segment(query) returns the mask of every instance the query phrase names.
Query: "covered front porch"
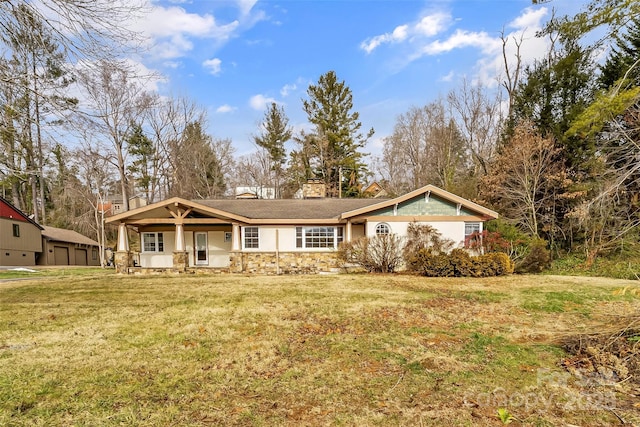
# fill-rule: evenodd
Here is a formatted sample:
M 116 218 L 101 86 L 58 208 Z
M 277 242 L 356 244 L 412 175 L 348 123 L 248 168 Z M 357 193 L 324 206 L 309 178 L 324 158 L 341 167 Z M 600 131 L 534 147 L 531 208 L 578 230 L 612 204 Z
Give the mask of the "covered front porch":
M 231 265 L 230 253 L 240 250 L 240 228 L 244 223 L 243 219 L 212 208 L 175 198 L 164 203 L 143 207 L 108 219 L 109 222 L 118 224 L 118 238 L 114 261 L 117 273 L 164 271 L 185 272 L 190 269 L 206 269 L 224 271 Z M 130 230 L 139 234 L 140 250 L 133 252 L 129 240 Z

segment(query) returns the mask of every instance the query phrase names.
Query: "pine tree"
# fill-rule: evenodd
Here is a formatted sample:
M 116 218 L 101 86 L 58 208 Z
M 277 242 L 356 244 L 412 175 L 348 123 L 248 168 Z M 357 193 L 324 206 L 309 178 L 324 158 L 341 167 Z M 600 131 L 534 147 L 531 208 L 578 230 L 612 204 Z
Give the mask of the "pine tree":
M 359 112 L 353 112 L 353 98 L 351 90 L 343 81 L 338 81 L 335 71 L 330 71 L 319 77 L 317 85 L 310 85 L 307 91 L 309 99 L 303 101 L 303 109 L 307 113 L 309 122 L 315 127 L 315 133 L 313 138 L 306 138 L 308 152 L 308 156 L 312 161 L 315 174 L 324 180 L 328 188 L 328 193 L 340 196 L 354 196 L 358 194 L 361 182 L 368 173 L 366 166 L 363 162 L 364 153 L 360 151 L 374 132 L 372 128 L 365 136 L 360 133 L 362 125 L 359 121 Z
M 627 32 L 615 38 L 615 43 L 605 63 L 600 68 L 601 73 L 598 80 L 599 86 L 603 89 L 609 88 L 615 84 L 621 79 L 626 77 L 627 83 L 636 86 L 640 86 L 640 54 L 640 16 L 634 16 L 631 19 Z
M 283 167 L 286 162 L 287 155 L 285 147 L 285 143 L 291 139 L 292 135 L 292 131 L 288 124 L 289 121 L 282 107 L 279 107 L 273 102 L 265 113 L 264 120 L 261 125 L 263 130 L 262 134 L 254 137 L 254 140 L 257 145 L 265 149 L 268 153 L 272 164 L 271 167 L 275 175 L 275 181 L 276 197 L 280 198 L 280 192 L 281 179 Z

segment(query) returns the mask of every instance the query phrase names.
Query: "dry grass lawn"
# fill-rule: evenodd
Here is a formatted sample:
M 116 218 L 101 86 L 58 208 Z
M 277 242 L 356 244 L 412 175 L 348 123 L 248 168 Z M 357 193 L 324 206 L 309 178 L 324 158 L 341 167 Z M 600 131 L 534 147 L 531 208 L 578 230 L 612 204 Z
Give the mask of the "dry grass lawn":
M 43 277 L 33 280 L 0 283 L 0 426 L 56 425 L 99 426 L 124 425 L 165 426 L 186 425 L 309 426 L 339 425 L 356 426 L 500 425 L 512 421 L 512 425 L 612 425 L 640 422 L 637 377 L 619 378 L 602 372 L 586 378 L 567 373 L 567 355 L 558 344 L 567 337 L 613 327 L 639 312 L 638 283 L 611 279 L 546 276 L 515 276 L 487 279 L 431 279 L 399 275 L 263 276 L 238 276 L 230 275 L 123 277 L 106 274 Z

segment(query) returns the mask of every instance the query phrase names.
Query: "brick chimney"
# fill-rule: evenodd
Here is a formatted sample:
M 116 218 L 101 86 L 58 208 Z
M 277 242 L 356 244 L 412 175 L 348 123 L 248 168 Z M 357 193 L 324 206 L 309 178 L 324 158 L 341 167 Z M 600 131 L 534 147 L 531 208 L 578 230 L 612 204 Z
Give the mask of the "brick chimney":
M 302 187 L 303 199 L 311 199 L 326 198 L 326 187 L 323 181 L 319 179 L 309 179 Z

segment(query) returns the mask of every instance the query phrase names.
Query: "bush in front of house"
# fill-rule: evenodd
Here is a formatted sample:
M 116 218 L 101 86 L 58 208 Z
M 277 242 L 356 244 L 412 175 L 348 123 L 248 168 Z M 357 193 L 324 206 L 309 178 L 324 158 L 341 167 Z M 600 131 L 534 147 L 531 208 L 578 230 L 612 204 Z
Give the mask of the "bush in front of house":
M 400 237 L 394 234 L 383 234 L 370 237 L 363 237 L 351 242 L 344 242 L 341 244 L 337 254 L 339 260 L 344 264 L 355 264 L 365 269 L 369 272 L 388 273 L 394 272 L 401 265 L 403 261 L 402 253 L 403 241 Z
M 453 248 L 455 244 L 452 240 L 443 238 L 440 232 L 431 226 L 423 224 L 411 223 L 408 227 L 406 243 L 403 239 L 394 234 L 384 234 L 371 237 L 363 237 L 351 242 L 342 242 L 338 250 L 337 255 L 343 266 L 356 265 L 369 272 L 388 273 L 394 272 L 404 265 L 407 270 L 429 277 L 485 277 L 509 274 L 514 271 L 513 263 L 507 254 L 502 252 L 494 252 L 477 256 L 471 256 L 468 250 L 463 248 Z
M 504 275 L 513 273 L 514 269 L 514 265 L 510 258 L 504 253 L 497 252 L 476 256 L 472 256 L 462 249 L 455 249 L 449 253 L 436 253 L 428 249 L 421 249 L 406 260 L 408 269 L 424 276 L 431 277 L 488 277 Z

